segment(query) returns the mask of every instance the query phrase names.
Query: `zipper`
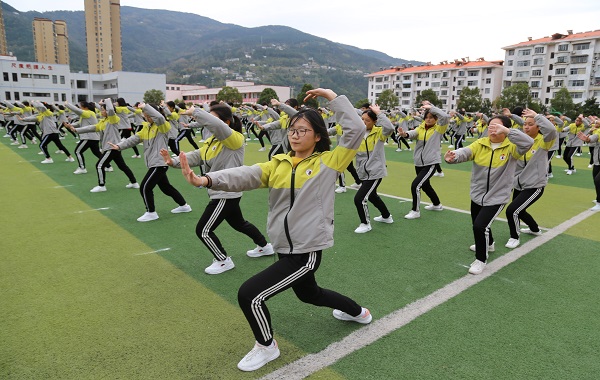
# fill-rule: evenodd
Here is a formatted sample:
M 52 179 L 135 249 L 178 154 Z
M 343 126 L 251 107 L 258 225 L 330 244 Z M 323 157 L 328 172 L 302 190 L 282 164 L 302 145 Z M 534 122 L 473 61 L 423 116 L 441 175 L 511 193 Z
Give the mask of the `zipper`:
M 299 162 L 295 167 L 292 166 L 291 176 L 290 183 L 290 205 L 287 213 L 284 218 L 284 230 L 290 249 L 289 255 L 293 253 L 293 243 L 291 239 L 288 221 L 288 216 L 294 204 L 295 200 L 295 178 L 296 170 L 304 160 L 311 158 L 314 154 L 314 152 L 311 156 L 307 157 Z
M 481 200 L 482 207 L 483 205 L 484 199 L 487 194 L 489 191 L 490 178 L 491 174 L 491 170 L 494 154 L 495 150 L 492 149 L 492 153 L 488 168 L 487 181 L 486 187 L 486 191 L 482 197 L 482 202 Z

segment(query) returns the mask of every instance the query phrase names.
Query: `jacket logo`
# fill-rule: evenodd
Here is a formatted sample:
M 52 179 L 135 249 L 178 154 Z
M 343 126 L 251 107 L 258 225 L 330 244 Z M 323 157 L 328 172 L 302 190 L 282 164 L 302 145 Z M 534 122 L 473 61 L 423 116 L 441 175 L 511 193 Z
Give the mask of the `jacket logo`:
M 531 153 L 532 155 L 535 154 L 536 150 L 531 150 Z
M 307 176 L 311 176 L 312 174 L 312 170 L 310 169 L 309 168 L 306 172 L 306 174 Z
M 498 158 L 502 161 L 506 160 L 506 156 L 507 155 L 503 154 Z
M 212 147 L 212 151 L 215 151 L 217 147 L 216 146 L 216 145 Z

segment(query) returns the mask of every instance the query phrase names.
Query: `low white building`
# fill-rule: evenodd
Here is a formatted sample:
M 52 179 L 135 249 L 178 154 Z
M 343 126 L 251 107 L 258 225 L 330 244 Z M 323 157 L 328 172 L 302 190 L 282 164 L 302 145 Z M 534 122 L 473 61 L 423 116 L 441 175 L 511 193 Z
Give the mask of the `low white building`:
M 131 104 L 143 100 L 144 92 L 154 89 L 164 91 L 166 84 L 166 74 L 159 74 L 128 72 L 114 72 L 103 74 L 71 73 L 69 65 L 53 64 L 18 61 L 16 57 L 10 56 L 0 56 L 0 69 L 2 76 L 0 83 L 0 98 L 9 101 L 33 99 L 50 103 L 62 103 L 66 101 L 74 103 L 81 101 L 97 101 L 107 98 L 123 98 Z
M 167 100 L 181 100 L 187 103 L 202 104 L 216 100 L 217 95 L 223 88 L 208 88 L 204 86 L 195 86 L 185 85 L 167 84 Z M 225 86 L 235 88 L 239 91 L 243 98 L 243 103 L 256 103 L 262 91 L 267 88 L 273 89 L 278 96 L 279 100 L 284 101 L 291 98 L 291 88 L 283 86 L 263 85 L 256 85 L 252 82 L 236 81 L 226 81 Z

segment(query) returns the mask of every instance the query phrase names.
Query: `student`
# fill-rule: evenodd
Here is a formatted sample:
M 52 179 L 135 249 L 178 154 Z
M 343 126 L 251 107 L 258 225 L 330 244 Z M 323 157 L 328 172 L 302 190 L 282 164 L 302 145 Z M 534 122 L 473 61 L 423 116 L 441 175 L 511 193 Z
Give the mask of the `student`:
M 120 129 L 118 129 L 119 119 L 115 112 L 111 99 L 107 98 L 104 102 L 100 104 L 102 119 L 95 125 L 76 128 L 70 124 L 65 125 L 71 130 L 77 134 L 95 132 L 102 132 L 102 137 L 101 148 L 102 154 L 97 163 L 96 167 L 98 178 L 98 185 L 89 191 L 94 193 L 107 191 L 105 184 L 106 174 L 106 168 L 113 159 L 118 168 L 124 172 L 130 181 L 126 188 L 138 189 L 139 185 L 133 173 L 123 159 L 121 152 L 112 148 L 111 144 L 116 144 L 121 141 Z
M 268 231 L 279 260 L 244 283 L 238 293 L 238 302 L 252 329 L 256 340 L 254 347 L 237 365 L 241 371 L 254 371 L 280 356 L 278 343 L 274 340 L 270 314 L 265 301 L 291 287 L 301 301 L 315 305 L 333 308 L 333 316 L 338 319 L 366 324 L 371 322 L 372 317 L 368 309 L 362 307 L 353 300 L 336 292 L 319 287 L 314 276 L 321 263 L 322 251 L 333 246 L 334 192 L 330 190 L 335 184 L 338 175 L 354 157 L 363 137 L 364 126 L 348 99 L 344 96 L 338 96 L 331 90 L 323 89 L 308 90 L 306 100 L 320 96 L 329 100 L 331 109 L 335 111 L 338 123 L 343 126 L 344 132 L 337 147 L 330 152 L 330 142 L 324 121 L 317 111 L 308 108 L 299 112 L 290 119 L 288 134 L 292 151 L 286 155 L 276 155 L 269 162 L 219 171 L 200 177 L 196 176 L 189 167 L 185 155 L 180 155 L 183 176 L 194 186 L 205 186 L 215 190 L 240 191 L 269 187 L 269 198 Z
M 542 196 L 548 181 L 548 152 L 554 145 L 558 137 L 558 133 L 552 123 L 546 117 L 526 108 L 522 113 L 524 120 L 515 114 L 511 117 L 522 127 L 524 132 L 534 140 L 532 147 L 523 156 L 518 159 L 513 182 L 513 199 L 506 209 L 506 213 L 510 234 L 510 238 L 505 246 L 511 249 L 518 247 L 520 243 L 520 232 L 539 236 L 541 232 L 535 219 L 527 212 L 527 208 L 537 201 Z M 528 228 L 519 229 L 521 220 L 527 224 Z
M 38 114 L 30 116 L 27 118 L 20 118 L 20 121 L 24 123 L 34 121 L 38 122 L 42 131 L 42 134 L 40 144 L 40 149 L 44 152 L 45 158 L 41 163 L 44 164 L 51 164 L 54 162 L 48 151 L 48 144 L 52 142 L 67 155 L 67 159 L 64 161 L 73 162 L 75 161 L 67 149 L 62 143 L 59 138 L 59 134 L 53 113 L 54 109 L 51 105 L 42 103 L 37 101 L 33 102 L 34 107 L 38 110 Z
M 205 269 L 205 273 L 215 275 L 233 269 L 235 265 L 214 232 L 219 225 L 225 220 L 233 228 L 251 238 L 257 247 L 246 254 L 251 257 L 257 257 L 274 254 L 273 248 L 260 231 L 251 223 L 244 219 L 240 206 L 242 192 L 236 192 L 218 191 L 214 189 L 207 189 L 210 200 L 203 213 L 196 227 L 197 236 L 213 255 L 213 263 Z M 210 108 L 210 113 L 198 108 L 192 108 L 183 113 L 194 117 L 198 123 L 211 131 L 212 135 L 199 150 L 185 154 L 186 162 L 192 166 L 201 166 L 202 173 L 208 175 L 214 171 L 242 166 L 244 155 L 244 137 L 240 120 L 232 112 L 228 105 L 216 104 Z M 171 158 L 164 148 L 160 153 L 168 166 L 180 167 L 180 158 Z
M 576 172 L 576 170 L 573 161 L 573 155 L 575 155 L 578 149 L 580 149 L 584 142 L 577 138 L 577 134 L 580 132 L 584 132 L 589 126 L 589 122 L 581 114 L 576 118 L 575 122 L 568 125 L 563 128 L 563 132 L 568 132 L 568 136 L 566 145 L 564 151 L 563 159 L 567 165 L 566 174 L 571 175 Z
M 99 146 L 100 134 L 93 130 L 92 132 L 79 134 L 79 141 L 76 146 L 74 152 L 78 162 L 78 168 L 72 173 L 78 175 L 87 173 L 84 152 L 89 149 L 99 160 L 102 156 Z M 72 127 L 89 127 L 98 123 L 95 111 L 96 111 L 94 103 L 91 103 L 83 101 L 79 103 L 79 108 L 67 102 L 64 103 L 65 107 L 67 108 L 77 115 L 78 115 L 79 119 L 77 123 L 72 123 Z M 70 124 L 65 121 L 63 125 L 67 126 Z M 69 128 L 71 132 L 73 131 Z
M 594 183 L 596 194 L 595 202 L 595 206 L 590 209 L 593 211 L 600 211 L 600 149 L 598 146 L 594 151 L 593 160 L 593 164 L 592 175 Z M 578 132 L 577 136 L 581 141 L 591 143 L 598 143 L 600 139 L 600 130 L 597 119 L 595 124 L 590 130 L 587 134 L 582 132 Z
M 469 248 L 475 252 L 475 260 L 469 268 L 469 273 L 474 275 L 481 274 L 485 268 L 489 252 L 494 252 L 494 241 L 490 227 L 493 221 L 500 213 L 510 198 L 512 183 L 518 159 L 528 151 L 533 144 L 534 140 L 516 128 L 512 128 L 511 118 L 501 115 L 492 118 L 489 123 L 488 130 L 488 136 L 477 140 L 466 147 L 446 152 L 445 161 L 451 164 L 469 161 L 473 161 L 470 192 L 471 202 L 471 214 L 475 244 Z
M 436 192 L 431 185 L 430 178 L 434 175 L 436 168 L 441 162 L 441 142 L 448 126 L 449 116 L 448 114 L 434 106 L 429 101 L 423 101 L 423 107 L 425 111 L 422 124 L 412 131 L 406 132 L 400 127 L 398 130 L 399 135 L 403 137 L 407 137 L 412 140 L 417 140 L 413 156 L 414 160 L 416 176 L 411 185 L 412 201 L 412 210 L 404 217 L 407 219 L 415 219 L 420 217 L 421 188 L 425 192 L 433 203 L 424 209 L 435 211 L 442 211 L 443 207 Z
M 362 112 L 362 119 L 366 128 L 364 138 L 356 155 L 356 164 L 358 175 L 361 180 L 361 185 L 354 198 L 354 202 L 360 219 L 360 225 L 355 229 L 354 233 L 365 233 L 371 231 L 371 227 L 368 206 L 368 200 L 381 212 L 381 215 L 374 218 L 375 221 L 389 224 L 393 223 L 393 219 L 386 205 L 377 193 L 377 189 L 382 180 L 387 174 L 385 155 L 384 143 L 394 130 L 394 126 L 380 109 L 378 105 L 371 105 L 369 110 Z
M 146 121 L 142 123 L 142 129 L 134 135 L 117 144 L 109 143 L 112 149 L 118 151 L 137 146 L 142 141 L 144 145 L 144 158 L 148 171 L 141 183 L 140 190 L 146 209 L 146 212 L 136 220 L 142 222 L 157 220 L 159 217 L 155 209 L 154 195 L 153 190 L 158 184 L 160 190 L 166 195 L 171 197 L 179 206 L 171 210 L 172 213 L 186 213 L 192 211 L 191 207 L 187 204 L 184 198 L 178 190 L 172 186 L 168 179 L 167 172 L 168 167 L 165 163 L 160 153 L 161 149 L 166 151 L 167 145 L 167 134 L 171 126 L 166 120 L 163 114 L 160 113 L 157 106 L 147 105 L 139 102 L 138 107 L 143 110 Z
M 134 113 L 130 109 L 129 104 L 122 98 L 117 98 L 117 106 L 115 106 L 115 112 L 118 117 L 119 115 L 119 129 L 121 134 L 121 138 L 125 139 L 129 138 L 132 134 L 132 124 L 131 122 L 134 117 Z M 134 152 L 134 156 L 131 158 L 140 158 L 140 153 L 137 146 L 131 146 Z
M 180 141 L 184 138 L 186 138 L 188 142 L 192 145 L 194 149 L 199 149 L 199 147 L 193 139 L 192 135 L 194 131 L 190 127 L 190 116 L 183 113 L 187 108 L 185 103 L 182 102 L 177 105 L 177 112 L 180 113 L 180 118 L 179 122 L 180 128 L 180 132 L 176 139 L 177 146 L 180 147 Z
M 168 145 L 172 153 L 172 157 L 175 157 L 179 155 L 180 151 L 177 139 L 181 127 L 179 123 L 180 116 L 177 111 L 175 103 L 172 101 L 165 102 L 161 100 L 160 107 L 167 119 L 171 125 L 168 136 Z

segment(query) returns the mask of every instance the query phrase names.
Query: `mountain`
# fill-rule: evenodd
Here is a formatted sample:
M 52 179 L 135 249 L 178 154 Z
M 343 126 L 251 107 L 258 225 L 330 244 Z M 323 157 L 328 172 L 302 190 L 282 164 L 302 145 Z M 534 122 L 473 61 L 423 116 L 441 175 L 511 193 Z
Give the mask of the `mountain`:
M 226 24 L 195 14 L 162 10 L 152 10 L 122 6 L 121 13 L 123 64 L 124 71 L 166 73 L 168 83 L 197 84 L 213 87 L 222 86 L 226 80 L 246 80 L 261 84 L 291 86 L 297 93 L 305 82 L 317 87 L 329 87 L 340 93 L 346 94 L 353 102 L 367 97 L 367 81 L 364 75 L 390 66 L 396 66 L 405 63 L 419 64 L 420 62 L 391 57 L 381 52 L 337 43 L 284 26 L 267 26 L 247 28 L 232 24 Z M 35 17 L 43 17 L 54 20 L 64 20 L 67 24 L 70 50 L 71 70 L 87 72 L 85 19 L 83 11 L 21 12 L 2 1 L 8 48 L 21 61 L 34 61 L 32 22 Z

